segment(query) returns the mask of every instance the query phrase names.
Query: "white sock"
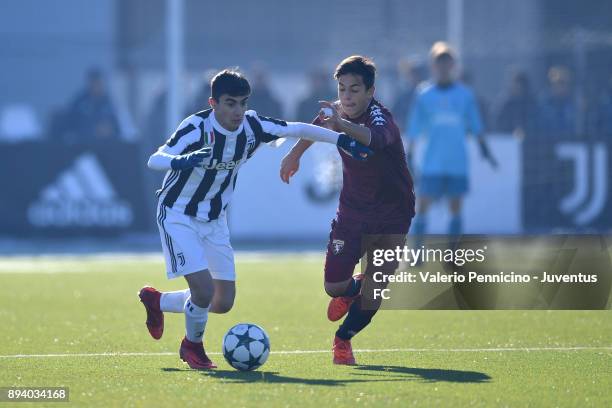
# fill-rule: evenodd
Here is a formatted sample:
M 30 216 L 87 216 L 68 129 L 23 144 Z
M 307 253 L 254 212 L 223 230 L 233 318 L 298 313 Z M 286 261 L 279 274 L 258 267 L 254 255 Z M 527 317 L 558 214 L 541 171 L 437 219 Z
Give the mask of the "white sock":
M 190 296 L 190 292 L 189 288 L 184 290 L 169 292 L 162 292 L 160 300 L 160 308 L 162 312 L 183 313 L 186 301 Z
M 185 303 L 184 308 L 185 317 L 186 337 L 189 341 L 198 343 L 203 341 L 203 336 L 208 316 L 208 307 L 203 308 L 198 306 L 191 301 L 191 297 L 189 297 Z

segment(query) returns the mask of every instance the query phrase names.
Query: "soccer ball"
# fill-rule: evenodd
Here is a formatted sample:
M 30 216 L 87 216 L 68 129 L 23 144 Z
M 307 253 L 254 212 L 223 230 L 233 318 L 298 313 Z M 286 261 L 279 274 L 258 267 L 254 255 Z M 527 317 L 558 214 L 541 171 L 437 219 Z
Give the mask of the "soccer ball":
M 230 328 L 223 339 L 223 355 L 227 362 L 233 367 L 241 371 L 248 371 L 256 369 L 265 363 L 268 358 L 270 351 L 270 343 L 268 335 L 260 326 L 249 323 L 241 323 Z

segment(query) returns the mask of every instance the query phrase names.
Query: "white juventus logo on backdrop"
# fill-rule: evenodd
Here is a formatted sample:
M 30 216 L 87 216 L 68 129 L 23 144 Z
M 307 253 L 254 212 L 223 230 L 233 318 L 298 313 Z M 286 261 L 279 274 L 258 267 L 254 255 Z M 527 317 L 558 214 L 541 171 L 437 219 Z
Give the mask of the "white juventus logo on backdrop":
M 589 145 L 584 143 L 561 143 L 555 146 L 555 152 L 557 157 L 562 160 L 572 160 L 574 164 L 574 185 L 572 191 L 560 201 L 559 206 L 562 213 L 572 217 L 575 224 L 581 226 L 587 225 L 595 219 L 602 211 L 606 203 L 608 182 L 607 178 L 608 162 L 606 146 L 602 143 L 595 143 L 589 151 Z M 589 186 L 589 179 L 592 181 Z
M 123 227 L 131 224 L 133 217 L 133 212 L 129 204 L 123 200 L 119 199 L 110 181 L 95 156 L 91 154 L 82 154 L 72 166 L 60 174 L 57 179 L 40 193 L 40 198 L 28 208 L 28 219 L 31 224 L 40 227 L 65 227 L 69 226 L 90 227 Z

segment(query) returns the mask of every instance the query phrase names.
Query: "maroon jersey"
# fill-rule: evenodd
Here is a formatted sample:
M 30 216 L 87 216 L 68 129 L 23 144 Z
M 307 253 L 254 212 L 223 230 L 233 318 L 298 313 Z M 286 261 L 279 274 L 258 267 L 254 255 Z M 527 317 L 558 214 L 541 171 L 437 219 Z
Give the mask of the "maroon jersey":
M 413 188 L 413 181 L 407 166 L 406 156 L 399 130 L 387 108 L 373 98 L 365 113 L 357 119 L 351 119 L 343 115 L 342 117 L 354 123 L 362 125 L 370 129 L 371 135 L 370 147 L 375 154 L 363 162 L 353 158 L 341 149 L 339 149 L 343 164 L 343 185 L 339 202 L 338 214 L 348 218 L 366 221 L 398 222 L 405 222 L 411 219 L 415 213 L 415 198 Z M 317 118 L 314 124 L 320 124 Z

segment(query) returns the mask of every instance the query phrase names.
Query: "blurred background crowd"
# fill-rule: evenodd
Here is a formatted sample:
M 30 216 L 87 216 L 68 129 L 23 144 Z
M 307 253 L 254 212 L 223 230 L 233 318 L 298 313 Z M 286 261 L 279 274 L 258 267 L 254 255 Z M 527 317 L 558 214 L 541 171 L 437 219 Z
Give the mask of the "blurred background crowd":
M 597 87 L 581 90 L 575 82 L 573 70 L 566 65 L 550 65 L 545 74 L 533 80 L 528 72 L 520 69 L 510 69 L 503 93 L 493 96 L 484 89 L 475 88 L 483 121 L 488 132 L 496 132 L 523 138 L 530 133 L 541 131 L 557 134 L 601 134 L 612 135 L 612 74 Z M 142 117 L 114 101 L 107 73 L 95 65 L 85 71 L 80 89 L 74 95 L 67 95 L 67 100 L 46 111 L 40 111 L 28 103 L 6 103 L 0 114 L 2 118 L 1 142 L 13 142 L 48 139 L 65 144 L 73 144 L 122 140 L 135 143 L 147 139 L 159 145 L 170 135 L 165 120 L 166 92 L 162 91 L 149 102 L 149 108 Z M 303 74 L 306 92 L 295 104 L 270 85 L 270 71 L 262 66 L 244 68 L 253 86 L 253 93 L 248 104 L 265 115 L 289 120 L 310 122 L 318 112 L 318 100 L 333 100 L 337 95 L 332 76 L 334 66 L 316 69 Z M 405 130 L 415 90 L 429 79 L 427 62 L 417 59 L 403 59 L 398 62 L 397 72 L 387 80 L 382 73 L 379 82 L 391 82 L 385 85 L 393 88 L 383 98 L 392 112 L 401 130 Z M 202 76 L 201 85 L 189 93 L 183 116 L 208 108 L 210 91 L 209 78 L 219 70 L 210 68 Z M 472 71 L 463 70 L 460 77 L 461 82 L 473 87 L 475 78 Z
M 434 41 L 447 38 L 452 1 L 436 0 L 430 2 L 382 0 L 373 3 L 356 0 L 289 2 L 281 8 L 275 1 L 262 1 L 255 5 L 236 0 L 227 2 L 183 0 L 184 76 L 182 83 L 182 111 L 187 113 L 207 107 L 209 75 L 226 66 L 240 66 L 255 85 L 251 104 L 265 114 L 296 120 L 311 120 L 319 99 L 335 96 L 331 75 L 335 64 L 343 57 L 357 52 L 373 57 L 379 66 L 379 96 L 392 109 L 397 121 L 404 125 L 414 89 L 429 76 L 426 52 Z M 152 122 L 164 112 L 167 0 L 98 0 L 87 5 L 75 0 L 59 0 L 52 3 L 27 0 L 4 2 L 2 56 L 5 74 L 2 79 L 4 91 L 0 97 L 1 140 L 51 139 L 70 144 L 99 140 L 121 139 L 131 141 L 148 138 L 152 127 L 165 136 L 167 125 L 153 126 Z M 534 128 L 566 133 L 612 132 L 612 34 L 609 30 L 612 13 L 602 0 L 589 2 L 536 0 L 522 4 L 505 4 L 477 0 L 457 2 L 462 4 L 460 50 L 462 61 L 462 80 L 476 90 L 488 131 L 523 134 Z
M 459 79 L 476 90 L 482 118 L 488 131 L 523 137 L 530 133 L 542 131 L 558 134 L 581 134 L 596 133 L 612 135 L 612 73 L 598 85 L 585 89 L 575 82 L 575 71 L 566 64 L 549 65 L 546 72 L 534 79 L 526 70 L 509 67 L 503 93 L 494 96 L 483 87 L 475 87 L 474 72 L 463 69 Z M 73 95 L 64 95 L 66 100 L 47 110 L 41 111 L 28 102 L 6 101 L 1 111 L 2 125 L 0 141 L 9 142 L 47 139 L 66 144 L 72 144 L 121 140 L 137 142 L 147 138 L 160 145 L 169 135 L 165 121 L 166 93 L 163 89 L 149 101 L 149 109 L 141 115 L 116 102 L 112 90 L 110 74 L 98 66 L 91 66 L 83 73 L 81 86 Z M 296 104 L 294 96 L 287 98 L 282 92 L 282 86 L 272 88 L 273 76 L 268 68 L 257 63 L 243 68 L 254 86 L 249 105 L 268 116 L 298 121 L 311 121 L 317 113 L 319 100 L 333 100 L 336 96 L 335 82 L 332 77 L 334 66 L 315 68 L 303 74 L 301 87 L 305 90 Z M 391 110 L 401 130 L 405 129 L 415 91 L 430 78 L 425 54 L 419 58 L 399 60 L 396 73 L 383 70 L 378 80 L 390 88 L 382 98 Z M 188 92 L 183 116 L 208 108 L 210 92 L 209 80 L 219 69 L 204 69 L 199 86 Z

